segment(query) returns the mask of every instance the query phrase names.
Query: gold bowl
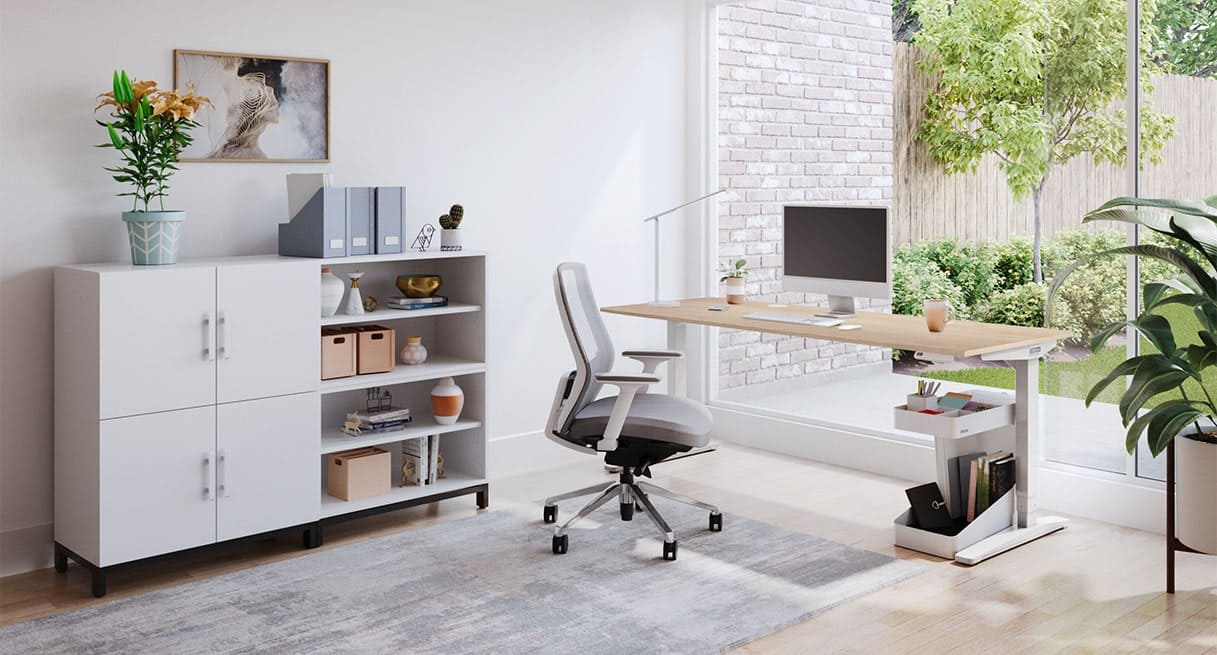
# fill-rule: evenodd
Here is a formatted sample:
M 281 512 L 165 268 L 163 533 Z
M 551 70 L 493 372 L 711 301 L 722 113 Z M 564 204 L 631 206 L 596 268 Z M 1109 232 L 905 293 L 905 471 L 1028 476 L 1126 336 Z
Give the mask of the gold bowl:
M 433 296 L 439 289 L 442 283 L 442 278 L 438 275 L 403 275 L 396 278 L 396 286 L 407 298 L 428 298 Z

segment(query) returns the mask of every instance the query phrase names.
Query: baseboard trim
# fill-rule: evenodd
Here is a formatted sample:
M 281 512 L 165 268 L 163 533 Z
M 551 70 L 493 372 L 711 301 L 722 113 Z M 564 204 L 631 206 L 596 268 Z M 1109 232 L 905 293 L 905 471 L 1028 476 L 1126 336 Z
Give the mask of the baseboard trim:
M 12 575 L 53 566 L 53 549 L 52 544 L 54 536 L 53 522 L 28 527 L 8 530 L 0 532 L 0 577 Z
M 936 474 L 932 445 L 815 425 L 800 421 L 711 405 L 715 421 L 713 436 L 727 442 L 914 482 L 933 480 Z M 1077 470 L 1060 464 L 1044 462 L 1040 465 L 1037 507 L 1039 512 L 1057 512 L 1157 533 L 1165 533 L 1165 493 L 1161 484 L 1142 480 L 1131 480 Z M 902 498 L 892 498 L 894 517 L 907 505 Z
M 552 442 L 546 438 L 543 431 L 534 431 L 491 438 L 487 443 L 487 478 L 491 480 L 559 467 L 576 462 L 586 462 L 588 455 L 580 453 Z

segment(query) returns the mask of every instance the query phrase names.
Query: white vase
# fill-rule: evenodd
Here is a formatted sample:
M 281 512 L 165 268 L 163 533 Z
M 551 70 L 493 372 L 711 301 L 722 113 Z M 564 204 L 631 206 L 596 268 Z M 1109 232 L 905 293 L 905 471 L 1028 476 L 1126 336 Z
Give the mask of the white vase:
M 322 317 L 331 317 L 335 315 L 341 303 L 345 290 L 345 286 L 341 279 L 332 273 L 331 269 L 327 267 L 321 270 L 320 308 Z
M 1217 496 L 1217 444 L 1204 442 L 1181 435 L 1174 439 L 1176 454 L 1176 536 L 1183 545 L 1209 555 L 1217 555 L 1217 507 L 1213 504 Z
M 418 365 L 424 363 L 427 357 L 427 351 L 421 342 L 421 336 L 406 336 L 406 344 L 400 352 L 399 357 L 400 362 L 405 365 Z
M 445 377 L 431 390 L 431 402 L 434 419 L 441 425 L 451 425 L 456 423 L 463 408 L 464 398 L 463 390 L 459 387 L 451 377 Z
M 441 251 L 458 251 L 462 250 L 462 244 L 461 231 L 458 229 L 441 229 Z
M 729 304 L 741 304 L 746 300 L 745 285 L 743 277 L 729 277 L 726 281 L 726 299 Z
M 347 274 L 351 281 L 351 285 L 346 300 L 343 313 L 349 315 L 361 315 L 365 314 L 363 303 L 358 281 L 364 275 L 363 271 Z

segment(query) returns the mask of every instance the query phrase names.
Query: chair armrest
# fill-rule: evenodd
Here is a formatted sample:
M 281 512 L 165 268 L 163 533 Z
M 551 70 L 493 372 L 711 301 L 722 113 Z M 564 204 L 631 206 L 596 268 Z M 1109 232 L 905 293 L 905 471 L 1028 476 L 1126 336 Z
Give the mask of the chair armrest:
M 655 350 L 629 350 L 622 352 L 622 356 L 634 359 L 643 364 L 643 372 L 649 374 L 654 373 L 660 364 L 667 362 L 674 359 L 679 359 L 684 357 L 684 353 L 677 351 Z
M 621 392 L 617 395 L 602 437 L 596 447 L 597 451 L 608 452 L 617 449 L 619 438 L 634 398 L 638 392 L 661 380 L 653 374 L 618 374 L 606 373 L 596 375 L 595 380 L 601 383 L 617 386 Z

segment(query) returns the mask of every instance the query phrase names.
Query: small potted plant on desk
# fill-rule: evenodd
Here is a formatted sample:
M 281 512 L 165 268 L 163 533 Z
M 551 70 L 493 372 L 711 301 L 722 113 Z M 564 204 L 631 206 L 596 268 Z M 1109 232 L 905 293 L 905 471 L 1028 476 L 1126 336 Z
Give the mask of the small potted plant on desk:
M 204 104 L 211 105 L 209 99 L 190 92 L 158 90 L 154 81 L 131 81 L 125 71 L 115 71 L 111 90 L 98 96 L 100 103 L 94 110 L 112 107 L 110 122 L 96 121 L 108 132 L 109 142 L 100 145 L 118 150 L 122 159 L 121 165 L 107 169 L 118 183 L 130 185 L 131 189 L 117 195 L 133 198 L 132 210 L 122 214 L 127 227 L 133 265 L 176 264 L 180 241 L 181 226 L 186 217 L 185 211 L 165 210 L 163 199 L 167 193 L 169 179 L 176 172 L 178 156 L 192 141 L 190 130 L 200 125 L 194 121 L 195 114 Z M 151 205 L 154 200 L 158 203 L 154 210 Z
M 1097 353 L 1113 335 L 1128 329 L 1141 337 L 1142 353 L 1119 364 L 1087 394 L 1087 406 L 1116 379 L 1131 377 L 1119 404 L 1129 454 L 1133 454 L 1142 436 L 1154 458 L 1167 452 L 1167 592 L 1174 592 L 1174 554 L 1176 550 L 1217 555 L 1217 326 L 1217 195 L 1206 200 L 1184 201 L 1120 197 L 1112 200 L 1086 215 L 1084 222 L 1109 221 L 1138 224 L 1162 236 L 1153 239 L 1168 245 L 1146 243 L 1111 249 L 1075 262 L 1058 274 L 1049 288 L 1047 310 L 1050 314 L 1052 296 L 1074 269 L 1092 259 L 1109 255 L 1128 255 L 1166 263 L 1175 277 L 1144 284 L 1142 312 L 1135 319 L 1111 324 L 1094 336 L 1090 347 Z
M 746 301 L 745 282 L 748 272 L 746 259 L 741 258 L 735 261 L 730 265 L 721 267 L 719 272 L 723 274 L 719 281 L 726 284 L 726 299 L 729 304 L 740 304 Z

